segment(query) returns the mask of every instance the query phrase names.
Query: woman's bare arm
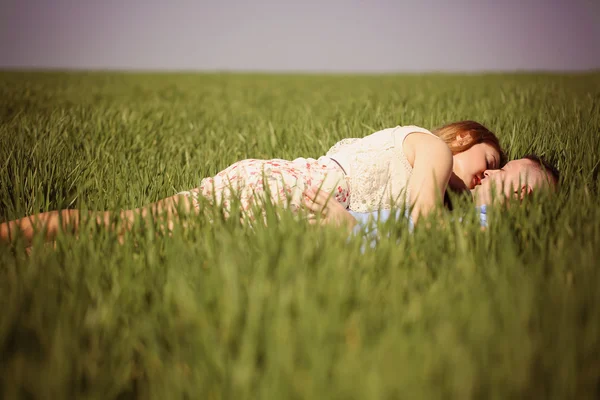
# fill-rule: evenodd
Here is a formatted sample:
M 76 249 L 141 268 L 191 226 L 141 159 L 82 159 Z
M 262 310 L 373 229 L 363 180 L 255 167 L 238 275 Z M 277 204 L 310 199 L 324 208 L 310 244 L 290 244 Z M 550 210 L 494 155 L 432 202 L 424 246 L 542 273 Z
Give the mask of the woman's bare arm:
M 452 172 L 453 164 L 452 152 L 444 142 L 437 138 L 430 135 L 416 133 L 408 136 L 405 141 L 404 146 L 407 157 L 413 166 L 412 173 L 408 185 L 412 209 L 411 214 L 412 220 L 416 224 L 419 217 L 427 215 L 437 206 L 443 203 L 444 195 Z
M 72 209 L 68 210 L 52 211 L 30 216 L 0 224 L 0 240 L 9 241 L 18 234 L 22 235 L 27 245 L 31 244 L 35 232 L 45 230 L 45 240 L 53 241 L 59 232 L 69 230 L 73 233 L 78 233 L 83 213 L 79 210 Z M 168 229 L 172 229 L 173 219 L 180 210 L 187 213 L 194 209 L 188 197 L 180 195 L 175 195 L 137 209 L 120 211 L 117 216 L 115 212 L 103 211 L 88 211 L 88 218 L 95 218 L 97 224 L 113 229 L 119 228 L 122 232 L 131 229 L 136 217 L 146 218 L 150 217 L 154 218 L 165 217 Z

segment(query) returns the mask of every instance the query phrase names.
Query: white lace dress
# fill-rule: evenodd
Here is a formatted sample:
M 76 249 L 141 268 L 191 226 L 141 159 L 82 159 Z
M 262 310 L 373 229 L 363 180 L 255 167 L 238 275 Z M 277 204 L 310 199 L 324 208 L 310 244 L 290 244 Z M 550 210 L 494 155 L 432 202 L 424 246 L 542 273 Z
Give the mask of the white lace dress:
M 317 159 L 307 158 L 299 158 L 292 161 L 279 159 L 265 160 L 250 159 L 238 161 L 214 176 L 203 179 L 199 187 L 179 194 L 190 197 L 195 207 L 200 209 L 199 196 L 203 197 L 210 202 L 223 206 L 227 216 L 233 201 L 239 199 L 242 210 L 252 220 L 256 219 L 251 210 L 267 201 L 295 211 L 302 207 L 302 197 L 305 190 L 312 187 L 321 189 L 333 194 L 333 198 L 344 206 L 355 212 L 368 212 L 381 209 L 389 209 L 393 205 L 401 207 L 408 198 L 407 183 L 413 169 L 405 156 L 402 146 L 404 140 L 410 133 L 417 132 L 433 134 L 426 129 L 415 126 L 398 126 L 373 133 L 363 138 L 348 138 L 340 141 L 330 148 L 326 155 Z
M 358 212 L 368 212 L 381 209 L 389 209 L 393 206 L 401 207 L 407 204 L 409 198 L 408 187 L 408 181 L 412 173 L 412 167 L 408 161 L 403 149 L 403 142 L 409 134 L 416 132 L 429 134 L 435 136 L 429 130 L 416 126 L 398 126 L 376 132 L 363 138 L 347 138 L 337 143 L 327 152 L 327 156 L 338 162 L 345 171 L 350 193 L 349 209 Z

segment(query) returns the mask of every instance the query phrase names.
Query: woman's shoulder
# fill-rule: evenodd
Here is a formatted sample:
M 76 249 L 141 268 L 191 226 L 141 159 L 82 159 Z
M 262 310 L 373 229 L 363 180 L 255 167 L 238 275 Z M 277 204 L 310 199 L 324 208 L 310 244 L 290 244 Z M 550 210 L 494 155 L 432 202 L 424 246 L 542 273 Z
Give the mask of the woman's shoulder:
M 398 126 L 394 133 L 394 141 L 397 147 L 403 147 L 407 138 L 410 138 L 410 141 L 415 142 L 423 141 L 437 143 L 435 142 L 439 141 L 441 145 L 445 143 L 439 137 L 427 129 L 425 128 L 414 125 L 409 125 L 405 126 Z M 419 135 L 412 135 L 416 133 Z
M 407 136 L 411 134 L 412 133 L 423 133 L 435 136 L 432 132 L 425 128 L 419 126 L 413 125 L 407 125 L 403 126 L 398 126 L 394 128 L 394 135 L 399 136 Z
M 411 167 L 414 166 L 414 163 L 416 152 L 425 152 L 425 154 L 437 154 L 441 157 L 447 155 L 444 153 L 448 152 L 451 158 L 450 150 L 443 140 L 428 130 L 417 126 L 405 126 L 395 139 L 396 144 L 396 148 L 403 153 Z

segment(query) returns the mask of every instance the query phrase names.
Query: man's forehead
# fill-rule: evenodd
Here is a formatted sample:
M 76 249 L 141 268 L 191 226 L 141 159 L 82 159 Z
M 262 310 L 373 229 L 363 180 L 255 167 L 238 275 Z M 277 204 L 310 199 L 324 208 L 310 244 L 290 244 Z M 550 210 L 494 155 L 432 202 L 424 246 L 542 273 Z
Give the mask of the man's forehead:
M 535 163 L 531 160 L 524 158 L 522 159 L 518 159 L 509 161 L 506 165 L 505 168 L 518 169 L 528 169 L 531 167 L 535 167 Z
M 549 181 L 550 177 L 540 169 L 535 161 L 528 159 L 519 159 L 510 161 L 506 164 L 505 169 L 519 177 L 519 179 L 527 180 L 528 183 L 537 187 L 546 185 Z
M 540 170 L 537 168 L 536 163 L 531 160 L 527 159 L 516 159 L 518 160 L 513 160 L 507 163 L 504 168 L 507 174 L 507 179 L 510 175 L 514 179 L 521 179 L 526 180 L 532 183 L 536 181 L 541 177 Z

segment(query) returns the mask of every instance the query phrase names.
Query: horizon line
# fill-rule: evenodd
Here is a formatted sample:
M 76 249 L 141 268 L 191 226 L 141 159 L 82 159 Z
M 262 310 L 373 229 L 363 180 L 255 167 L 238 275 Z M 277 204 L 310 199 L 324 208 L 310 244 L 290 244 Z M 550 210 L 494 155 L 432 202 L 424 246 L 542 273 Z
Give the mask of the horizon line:
M 224 69 L 162 68 L 138 68 L 116 67 L 68 67 L 16 66 L 0 66 L 0 72 L 73 72 L 112 73 L 143 74 L 147 73 L 154 74 L 194 74 L 217 75 L 306 75 L 476 75 L 487 74 L 491 75 L 498 74 L 574 74 L 587 74 L 600 73 L 600 67 L 573 69 L 525 68 L 508 69 L 456 70 L 430 69 L 416 70 L 412 69 L 402 70 L 359 70 L 353 71 L 349 70 L 307 69 L 302 70 L 284 69 Z

